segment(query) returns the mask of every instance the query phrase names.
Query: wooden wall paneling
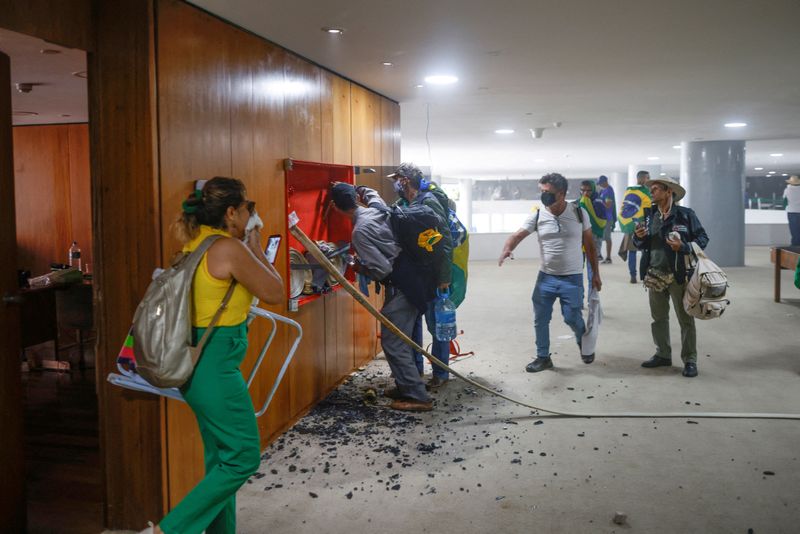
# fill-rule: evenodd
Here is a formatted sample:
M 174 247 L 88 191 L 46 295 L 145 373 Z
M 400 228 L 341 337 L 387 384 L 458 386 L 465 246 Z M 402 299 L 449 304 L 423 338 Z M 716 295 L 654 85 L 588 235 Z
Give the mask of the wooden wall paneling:
M 304 333 L 303 337 L 288 371 L 290 383 L 290 410 L 292 419 L 301 414 L 315 402 L 321 398 L 326 389 L 325 379 L 326 375 L 325 312 L 325 299 L 321 298 L 304 304 L 297 312 L 293 314 L 292 318 L 301 324 Z
M 0 13 L 0 27 L 36 37 L 65 46 L 90 51 L 94 50 L 94 32 L 92 12 L 92 0 L 71 0 L 66 2 L 62 0 L 27 0 L 4 2 Z
M 16 218 L 19 255 L 19 267 L 31 270 L 34 276 L 49 272 L 51 261 L 65 262 L 68 247 L 72 239 L 72 225 L 69 198 L 70 184 L 69 167 L 68 126 L 49 126 L 23 127 L 14 128 Z
M 287 52 L 247 33 L 238 32 L 232 52 L 233 82 L 238 97 L 232 102 L 231 118 L 232 130 L 232 171 L 234 176 L 243 180 L 248 188 L 248 196 L 256 201 L 259 214 L 264 223 L 262 239 L 274 234 L 283 234 L 283 247 L 287 246 L 285 232 L 284 172 L 283 163 L 287 150 L 283 94 L 265 90 L 269 85 L 268 80 L 283 80 Z M 255 406 L 260 409 L 278 373 L 287 349 L 287 328 L 280 326 L 255 380 L 250 389 Z M 287 376 L 272 401 L 269 410 L 258 420 L 262 446 L 266 446 L 268 439 L 286 427 L 290 416 L 289 381 Z M 261 318 L 252 323 L 248 338 L 250 347 L 241 369 L 247 378 L 269 333 L 269 323 Z M 286 255 L 278 253 L 275 267 L 286 281 Z M 286 302 L 263 307 L 277 313 L 286 315 Z
M 20 308 L 0 304 L 0 352 L 3 356 L 0 360 L 0 425 L 3 433 L 0 442 L 0 469 L 3 479 L 0 485 L 0 524 L 7 533 L 25 532 L 26 514 L 24 454 L 24 419 L 23 396 L 18 355 L 20 350 Z M 3 262 L 0 266 L 0 295 L 17 291 L 16 266 L 16 240 L 14 194 L 14 178 L 10 65 L 9 57 L 0 52 L 0 135 L 0 248 L 3 252 Z
M 96 49 L 89 57 L 88 93 L 89 97 L 94 259 L 95 316 L 98 332 L 96 347 L 101 448 L 106 494 L 106 527 L 140 529 L 146 522 L 162 516 L 165 506 L 162 410 L 162 400 L 152 395 L 132 392 L 109 384 L 105 379 L 108 373 L 116 370 L 116 356 L 128 330 L 136 307 L 150 281 L 153 268 L 161 263 L 161 237 L 158 199 L 153 16 L 153 0 L 121 0 L 114 2 L 98 2 L 94 5 Z
M 158 95 L 162 221 L 163 257 L 168 260 L 181 246 L 170 232 L 169 223 L 177 218 L 182 200 L 192 191 L 194 180 L 232 175 L 231 109 L 233 76 L 233 43 L 240 31 L 216 18 L 179 1 L 165 0 L 158 3 L 157 51 L 158 71 Z M 167 400 L 166 418 L 169 495 L 169 507 L 173 508 L 204 475 L 202 443 L 194 414 L 186 404 Z
M 93 263 L 92 243 L 91 192 L 91 184 L 89 158 L 89 147 L 88 124 L 67 124 L 69 168 L 69 192 L 68 196 L 70 213 L 72 239 L 77 241 L 81 249 L 83 269 L 87 269 L 85 265 Z M 61 244 L 61 248 L 68 247 L 69 243 Z M 66 261 L 66 249 L 63 253 Z
M 346 376 L 355 368 L 355 319 L 354 315 L 356 306 L 361 307 L 346 291 L 341 290 L 335 293 L 335 312 L 338 320 L 337 355 L 336 366 L 338 375 L 334 382 L 340 381 Z
M 338 306 L 337 297 L 337 292 L 324 295 L 324 323 L 318 327 L 324 327 L 324 346 L 325 362 L 324 391 L 329 390 L 338 383 L 340 375 L 338 367 L 338 337 L 344 337 L 345 333 L 340 328 L 341 318 L 337 316 L 337 310 Z
M 284 94 L 287 129 L 289 140 L 289 158 L 310 161 L 321 161 L 323 152 L 322 145 L 321 69 L 292 54 L 285 54 L 285 77 L 282 88 L 278 90 Z
M 88 124 L 66 124 L 61 125 L 27 126 L 14 128 L 15 173 L 17 212 L 18 244 L 20 250 L 18 268 L 31 270 L 34 276 L 48 272 L 52 262 L 67 262 L 67 251 L 72 240 L 77 240 L 82 250 L 83 262 L 92 262 L 91 213 L 91 199 L 89 169 Z M 42 228 L 52 229 L 43 233 Z
M 379 131 L 380 125 L 379 104 L 375 94 L 368 90 L 355 84 L 351 84 L 351 112 L 352 134 L 352 165 L 367 166 L 380 165 L 380 142 Z
M 323 161 L 332 163 L 348 165 L 352 164 L 351 102 L 350 85 L 349 81 L 327 71 L 322 71 L 322 105 L 323 143 Z

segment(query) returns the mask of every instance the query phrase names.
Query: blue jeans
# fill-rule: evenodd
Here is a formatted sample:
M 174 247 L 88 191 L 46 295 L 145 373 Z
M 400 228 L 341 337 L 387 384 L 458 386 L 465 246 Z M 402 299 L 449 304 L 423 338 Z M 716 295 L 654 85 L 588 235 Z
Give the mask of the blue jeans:
M 628 251 L 628 266 L 630 275 L 633 279 L 636 277 L 637 267 L 637 251 Z
M 791 237 L 791 246 L 800 246 L 800 213 L 789 212 L 787 213 Z
M 435 314 L 434 312 L 435 300 L 428 303 L 428 308 L 424 315 L 428 330 L 433 337 L 431 354 L 445 364 L 449 365 L 450 341 L 437 341 L 435 335 Z M 420 314 L 415 323 L 412 335 L 412 340 L 422 347 L 422 314 Z M 449 373 L 432 363 L 432 376 L 445 380 L 449 378 Z M 424 371 L 424 356 L 420 353 L 414 350 L 415 361 L 416 367 L 421 375 Z
M 536 341 L 537 357 L 544 358 L 550 358 L 550 345 L 549 326 L 556 297 L 560 299 L 562 316 L 567 324 L 575 334 L 576 340 L 579 343 L 585 331 L 585 324 L 582 314 L 583 288 L 582 274 L 566 275 L 550 275 L 540 271 L 537 280 L 532 297 L 534 312 L 534 325 Z

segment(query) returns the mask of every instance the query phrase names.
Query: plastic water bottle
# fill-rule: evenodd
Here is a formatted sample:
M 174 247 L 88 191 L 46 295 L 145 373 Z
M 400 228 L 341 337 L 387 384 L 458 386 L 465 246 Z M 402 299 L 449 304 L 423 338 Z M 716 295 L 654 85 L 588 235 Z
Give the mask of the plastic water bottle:
M 437 300 L 434 307 L 435 321 L 435 336 L 438 341 L 449 341 L 455 338 L 457 334 L 456 317 L 456 308 L 450 299 L 448 290 L 441 291 L 437 288 Z
M 68 251 L 68 265 L 81 271 L 81 250 L 78 245 L 76 241 L 73 241 Z

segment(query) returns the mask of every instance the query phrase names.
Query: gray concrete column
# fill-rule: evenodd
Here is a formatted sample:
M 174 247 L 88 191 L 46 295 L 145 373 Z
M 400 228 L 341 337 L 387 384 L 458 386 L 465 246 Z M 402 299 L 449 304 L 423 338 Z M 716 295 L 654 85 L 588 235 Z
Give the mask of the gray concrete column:
M 610 186 L 613 188 L 616 202 L 617 210 L 621 206 L 624 197 L 624 193 L 628 185 L 627 181 L 628 181 L 627 173 L 623 172 L 613 172 L 608 175 Z
M 745 241 L 744 204 L 743 195 L 745 183 L 745 141 L 703 141 L 701 142 L 683 142 L 681 152 L 681 184 L 686 188 L 687 194 L 681 204 L 693 208 L 710 239 L 707 251 L 712 260 L 721 266 L 744 266 L 744 245 Z
M 457 211 L 459 218 L 464 226 L 471 232 L 473 231 L 472 222 L 472 203 L 473 179 L 460 179 L 459 182 L 460 192 L 459 199 L 457 202 Z
M 661 170 L 661 164 L 654 165 L 652 164 L 629 164 L 628 169 L 627 185 L 632 186 L 637 184 L 636 176 L 639 171 L 648 171 L 652 179 L 659 177 Z

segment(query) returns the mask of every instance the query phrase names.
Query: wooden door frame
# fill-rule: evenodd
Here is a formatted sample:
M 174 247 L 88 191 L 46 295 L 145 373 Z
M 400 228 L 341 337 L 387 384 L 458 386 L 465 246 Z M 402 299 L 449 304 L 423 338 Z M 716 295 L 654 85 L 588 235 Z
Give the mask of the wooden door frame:
M 26 505 L 24 476 L 23 429 L 24 413 L 19 352 L 20 343 L 19 330 L 19 309 L 0 303 L 3 308 L 0 312 L 0 331 L 5 339 L 2 345 L 10 351 L 3 355 L 0 364 L 0 425 L 3 434 L 0 440 L 0 470 L 4 479 L 0 485 L 0 522 L 6 532 L 24 532 L 26 525 Z M 0 271 L 0 294 L 13 293 L 17 289 L 16 270 L 16 236 L 11 98 L 10 59 L 0 52 L 0 198 L 10 205 L 0 209 L 0 227 L 5 235 L 0 238 L 1 243 L 8 237 L 4 232 L 10 232 L 13 242 L 4 247 L 4 266 Z

